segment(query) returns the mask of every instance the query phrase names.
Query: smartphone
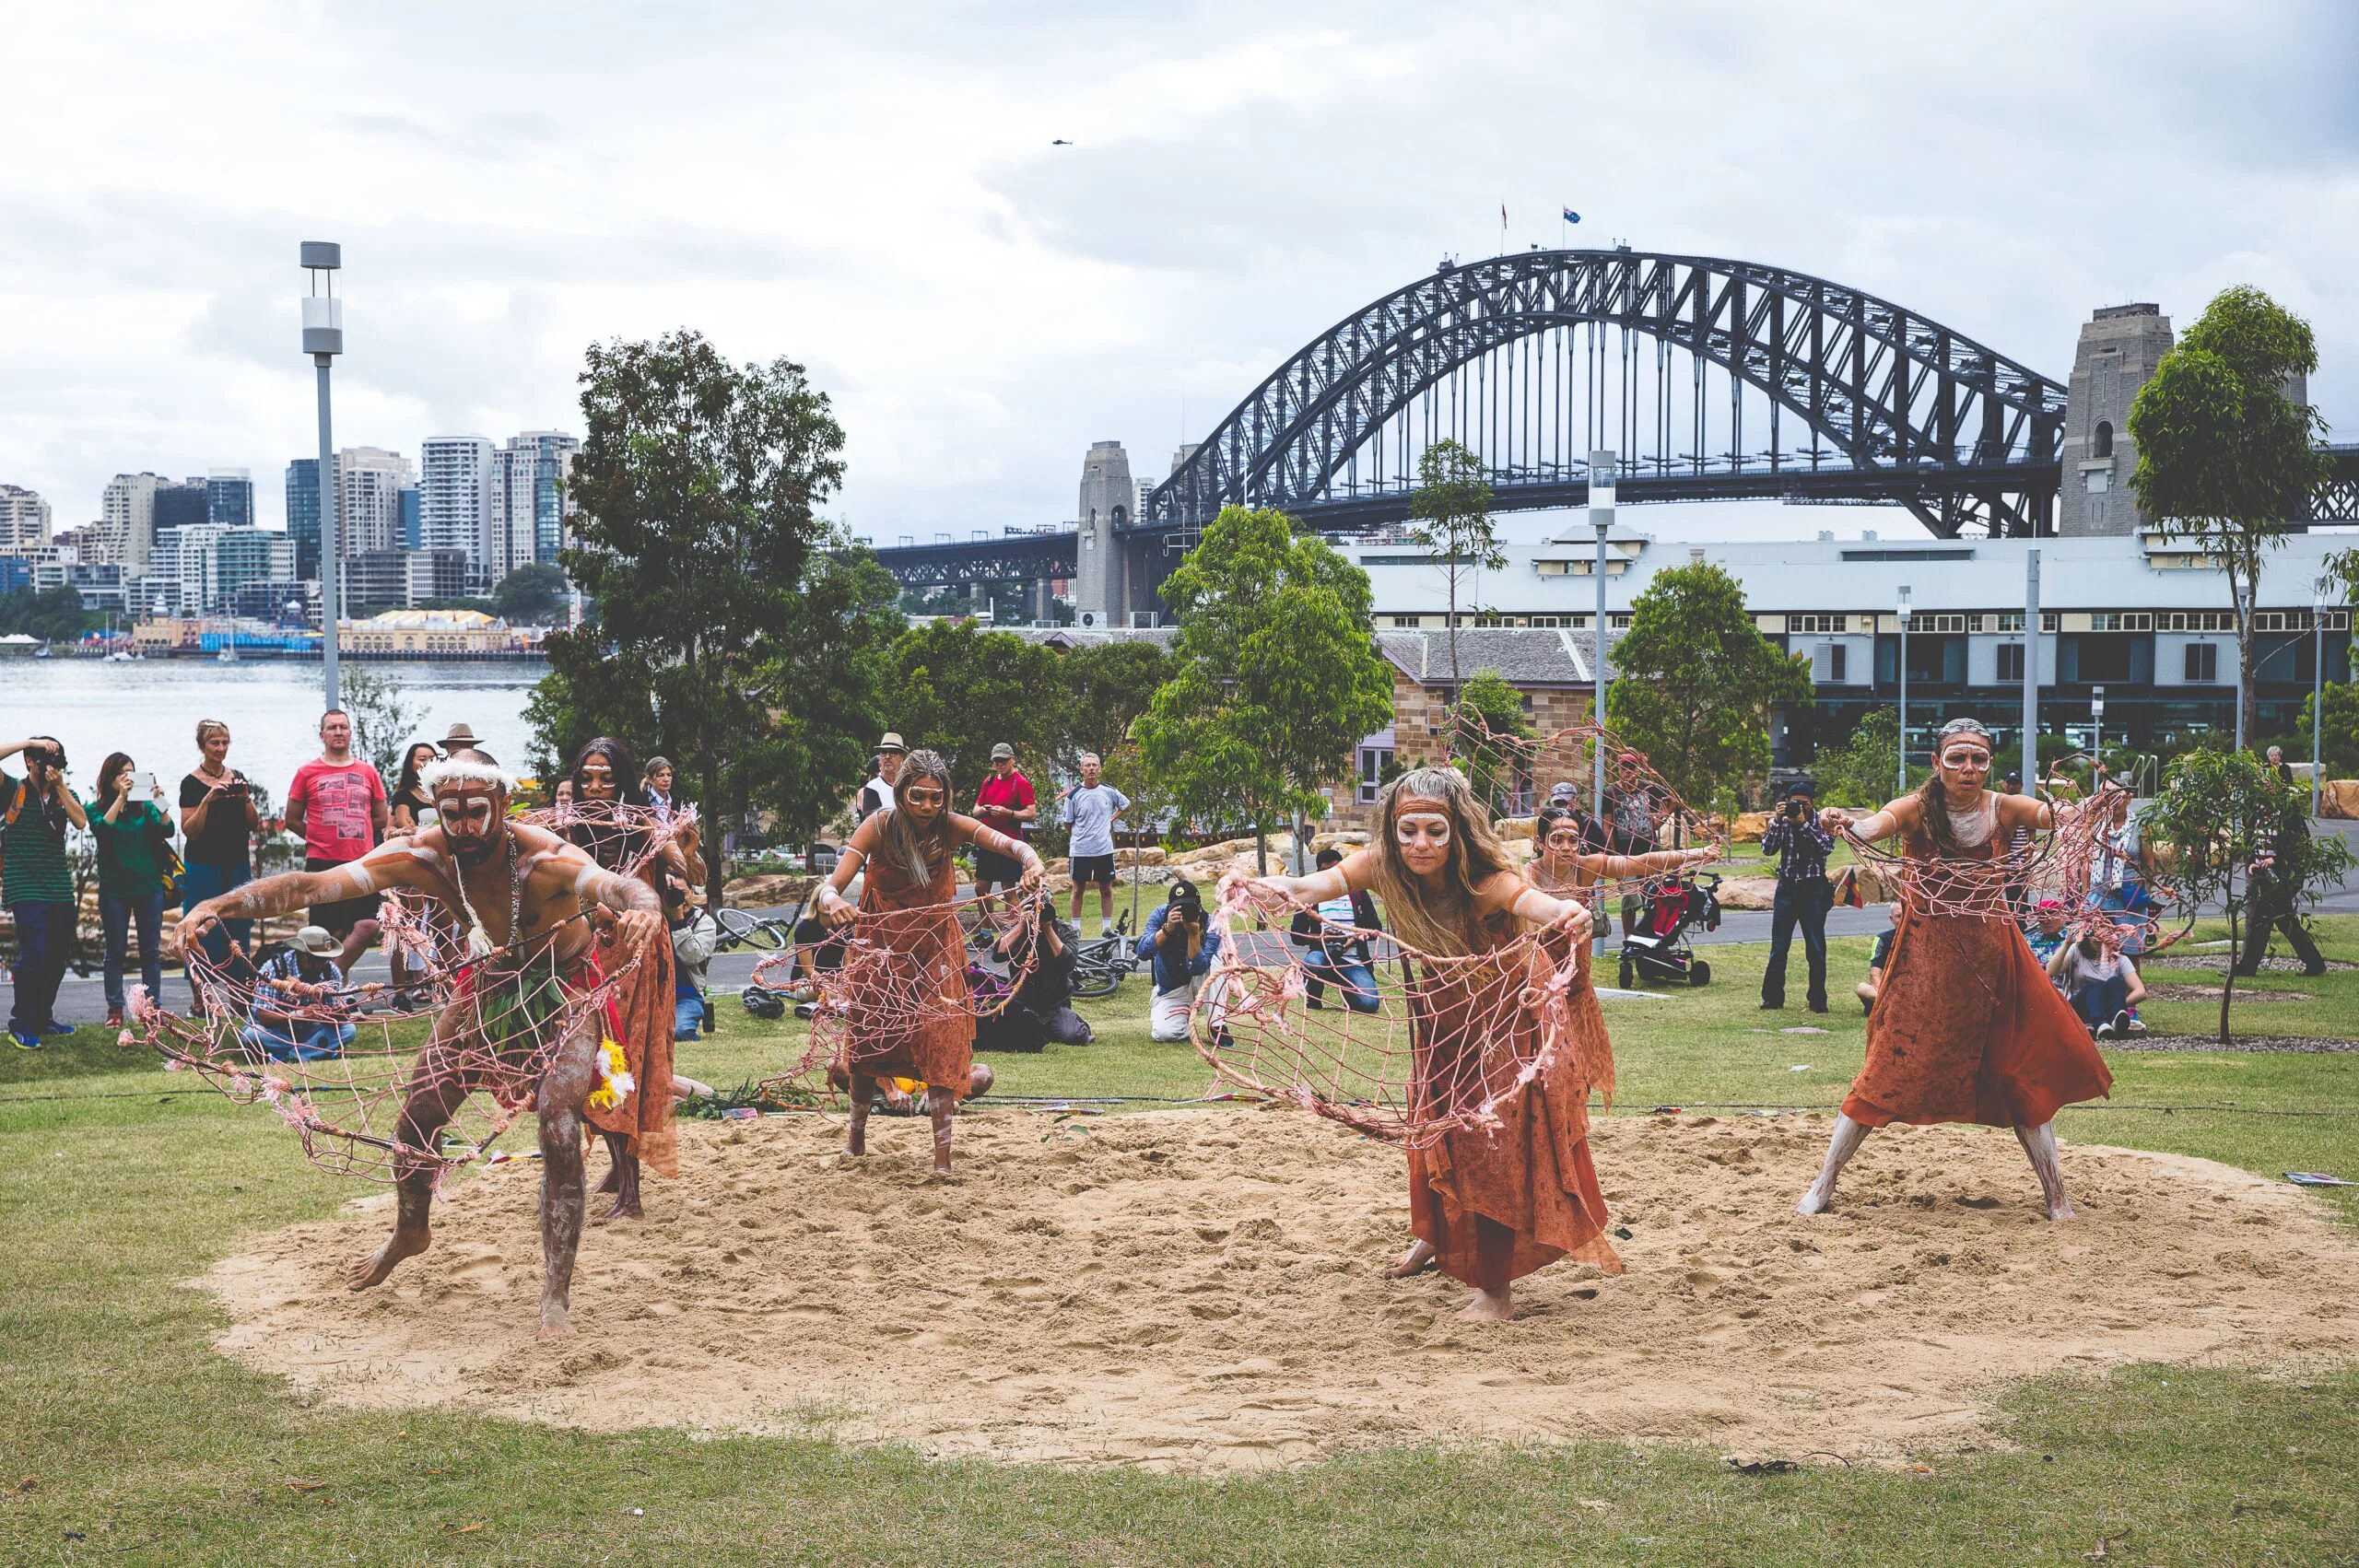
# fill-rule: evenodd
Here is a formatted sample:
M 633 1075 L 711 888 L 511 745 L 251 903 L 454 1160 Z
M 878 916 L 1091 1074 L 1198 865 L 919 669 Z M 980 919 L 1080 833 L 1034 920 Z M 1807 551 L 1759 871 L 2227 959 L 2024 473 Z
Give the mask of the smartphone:
M 145 770 L 135 770 L 133 775 L 131 787 L 135 793 L 143 796 L 151 794 L 156 787 L 156 778 L 152 772 Z

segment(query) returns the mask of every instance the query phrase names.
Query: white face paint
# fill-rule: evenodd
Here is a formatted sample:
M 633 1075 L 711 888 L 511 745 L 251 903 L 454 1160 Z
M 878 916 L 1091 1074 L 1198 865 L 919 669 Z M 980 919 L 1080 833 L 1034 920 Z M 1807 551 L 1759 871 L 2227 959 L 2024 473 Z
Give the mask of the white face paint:
M 1446 863 L 1453 830 L 1451 818 L 1441 802 L 1412 802 L 1393 818 L 1393 836 L 1404 863 L 1414 875 L 1428 876 L 1441 870 Z

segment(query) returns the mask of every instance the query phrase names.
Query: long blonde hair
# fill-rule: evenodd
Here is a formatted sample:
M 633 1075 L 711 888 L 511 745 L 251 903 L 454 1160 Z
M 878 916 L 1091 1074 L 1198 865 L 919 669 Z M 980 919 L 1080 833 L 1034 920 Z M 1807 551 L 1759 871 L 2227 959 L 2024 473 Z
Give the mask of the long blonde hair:
M 922 778 L 938 782 L 944 792 L 945 806 L 930 829 L 921 830 L 897 804 L 879 815 L 879 855 L 891 859 L 917 883 L 930 882 L 935 867 L 951 853 L 951 777 L 949 766 L 938 751 L 921 749 L 906 754 L 895 787 L 897 795 Z
M 1512 868 L 1510 857 L 1464 777 L 1450 767 L 1425 766 L 1402 775 L 1386 790 L 1380 813 L 1374 887 L 1395 933 L 1405 944 L 1434 955 L 1461 955 L 1473 952 L 1482 933 L 1474 890 L 1493 876 Z M 1451 831 L 1438 892 L 1411 872 L 1401 853 L 1393 825 L 1402 802 L 1413 799 L 1439 801 L 1450 818 Z

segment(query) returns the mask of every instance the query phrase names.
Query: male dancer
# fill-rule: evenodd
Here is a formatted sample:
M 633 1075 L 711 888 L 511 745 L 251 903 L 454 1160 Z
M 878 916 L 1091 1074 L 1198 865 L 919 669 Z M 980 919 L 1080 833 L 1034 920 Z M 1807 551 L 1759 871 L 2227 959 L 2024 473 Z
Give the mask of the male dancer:
M 546 1271 L 539 1326 L 542 1340 L 570 1338 L 569 1287 L 584 1214 L 582 1109 L 594 1080 L 600 1020 L 578 1008 L 537 1082 L 499 1082 L 501 1062 L 538 1059 L 563 1009 L 548 1005 L 557 987 L 592 983 L 594 945 L 611 954 L 628 951 L 663 929 L 658 899 L 646 883 L 603 870 L 580 849 L 544 829 L 507 821 L 512 780 L 487 754 L 469 748 L 429 766 L 421 780 L 434 800 L 439 825 L 385 844 L 351 864 L 262 879 L 196 906 L 180 923 L 177 939 L 187 952 L 209 927 L 225 919 L 254 919 L 403 887 L 439 902 L 464 931 L 474 958 L 419 1057 L 396 1128 L 398 1213 L 393 1233 L 379 1250 L 350 1267 L 349 1286 L 358 1292 L 381 1282 L 402 1259 L 428 1249 L 438 1134 L 476 1087 L 509 1090 L 511 1101 L 530 1094 L 536 1105 L 544 1171 L 541 1223 Z

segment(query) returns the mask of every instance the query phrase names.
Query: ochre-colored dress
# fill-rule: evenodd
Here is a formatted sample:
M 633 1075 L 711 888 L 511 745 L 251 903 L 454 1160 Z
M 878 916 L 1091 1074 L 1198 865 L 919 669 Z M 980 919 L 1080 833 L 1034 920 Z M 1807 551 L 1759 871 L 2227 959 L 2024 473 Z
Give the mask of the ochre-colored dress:
M 634 1155 L 650 1169 L 667 1177 L 677 1176 L 677 1127 L 673 1088 L 676 1009 L 675 964 L 670 931 L 658 923 L 600 1015 L 601 1027 L 621 1046 L 634 1086 L 617 1106 L 585 1107 L 585 1120 L 599 1130 L 627 1137 Z M 617 954 L 609 962 L 627 963 L 634 954 Z
M 1612 1093 L 1613 1059 L 1583 943 L 1578 980 L 1567 996 L 1565 1043 L 1543 1074 L 1519 1091 L 1511 1088 L 1519 1059 L 1530 1059 L 1542 1024 L 1520 1000 L 1544 964 L 1528 947 L 1498 967 L 1426 969 L 1413 989 L 1416 1065 L 1412 1102 L 1446 1115 L 1469 1109 L 1495 1093 L 1508 1095 L 1496 1108 L 1501 1125 L 1447 1133 L 1436 1146 L 1409 1152 L 1411 1232 L 1432 1246 L 1443 1274 L 1491 1292 L 1567 1256 L 1618 1273 L 1623 1265 L 1605 1235 L 1606 1210 L 1587 1141 L 1589 1097 L 1592 1090 Z M 1520 935 L 1511 918 L 1486 925 L 1483 949 L 1494 952 L 1512 947 Z M 1495 1039 L 1502 1027 L 1522 1038 Z
M 2111 1077 L 2083 1021 L 2052 985 L 2007 908 L 2001 874 L 1968 865 L 1944 876 L 1942 863 L 1991 861 L 2001 847 L 1993 800 L 1981 816 L 1958 819 L 1959 852 L 1944 860 L 1920 830 L 1907 842 L 1911 881 L 1942 903 L 1978 906 L 1987 913 L 1924 913 L 1907 895 L 1880 993 L 1867 1025 L 1865 1064 L 1841 1107 L 1843 1114 L 1866 1126 L 1963 1122 L 2011 1127 L 2044 1126 L 2062 1106 L 2107 1095 Z
M 918 883 L 889 854 L 874 853 L 863 863 L 864 882 L 854 934 L 860 941 L 847 956 L 841 978 L 849 998 L 846 1046 L 839 1066 L 865 1075 L 914 1079 L 963 1098 L 969 1090 L 975 1025 L 967 986 L 964 935 L 956 913 L 956 861 L 946 853 L 930 879 Z

